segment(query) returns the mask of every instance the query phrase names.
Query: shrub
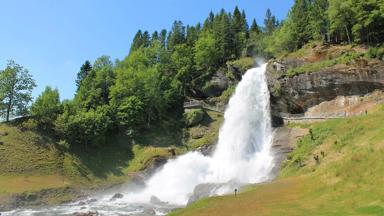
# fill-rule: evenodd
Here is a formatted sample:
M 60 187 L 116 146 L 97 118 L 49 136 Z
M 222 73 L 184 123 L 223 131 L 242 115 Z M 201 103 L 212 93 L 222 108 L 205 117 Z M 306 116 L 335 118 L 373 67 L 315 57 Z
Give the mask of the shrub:
M 204 112 L 202 109 L 192 109 L 184 114 L 184 116 L 185 122 L 187 126 L 193 126 L 201 122 L 203 119 L 205 113 Z

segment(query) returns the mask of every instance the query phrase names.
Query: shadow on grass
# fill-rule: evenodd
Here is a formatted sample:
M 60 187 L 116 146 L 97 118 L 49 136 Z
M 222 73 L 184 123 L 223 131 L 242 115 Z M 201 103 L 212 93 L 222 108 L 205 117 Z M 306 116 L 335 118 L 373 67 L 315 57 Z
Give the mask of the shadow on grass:
M 106 179 L 109 175 L 120 176 L 126 175 L 122 172 L 122 168 L 127 167 L 129 162 L 133 157 L 132 146 L 128 137 L 124 135 L 116 135 L 116 136 L 108 138 L 105 144 L 96 148 L 76 148 L 71 150 L 71 153 L 75 155 L 79 159 L 81 163 L 84 167 L 78 166 L 77 169 L 83 176 L 87 178 L 87 171 L 89 170 L 94 176 L 99 178 Z

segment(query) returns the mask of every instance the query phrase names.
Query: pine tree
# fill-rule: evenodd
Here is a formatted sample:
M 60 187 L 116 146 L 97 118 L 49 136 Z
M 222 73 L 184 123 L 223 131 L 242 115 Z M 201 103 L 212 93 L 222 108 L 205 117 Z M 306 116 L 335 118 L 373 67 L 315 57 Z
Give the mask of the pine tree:
M 76 83 L 77 89 L 79 89 L 83 80 L 88 76 L 92 69 L 92 65 L 91 65 L 90 61 L 86 60 L 84 64 L 81 66 L 80 70 L 77 75 Z
M 318 40 L 329 41 L 329 22 L 327 14 L 327 12 L 329 5 L 328 0 L 313 0 L 309 14 L 310 29 L 309 29 L 312 34 L 312 39 Z
M 199 24 L 195 26 L 197 27 L 191 26 L 187 26 L 186 35 L 186 43 L 189 45 L 187 46 L 193 47 L 198 38 L 200 31 L 200 24 L 198 23 Z
M 215 17 L 214 13 L 211 11 L 209 14 L 208 18 L 206 19 L 204 23 L 203 28 L 204 31 L 211 30 L 213 29 L 213 24 Z
M 154 31 L 151 37 L 151 43 L 155 42 L 153 41 L 158 41 L 159 39 L 159 35 L 158 31 Z
M 236 58 L 239 57 L 242 51 L 245 47 L 247 38 L 249 38 L 248 29 L 248 25 L 246 20 L 246 16 L 244 11 L 242 11 L 242 14 L 236 5 L 234 12 L 233 11 L 232 29 L 234 36 L 235 37 L 233 42 L 235 43 L 233 44 L 234 50 L 234 54 Z
M 162 47 L 165 47 L 167 42 L 167 31 L 166 29 L 162 29 L 159 36 L 160 43 Z
M 260 29 L 255 19 L 253 19 L 252 24 L 249 31 L 250 31 L 250 33 L 258 34 L 260 33 Z
M 143 34 L 141 30 L 139 30 L 134 37 L 131 47 L 130 52 L 134 51 L 140 48 L 143 44 Z
M 213 25 L 213 31 L 215 38 L 216 43 L 219 51 L 217 55 L 218 55 L 220 60 L 221 60 L 221 63 L 225 63 L 227 60 L 235 58 L 237 53 L 236 52 L 235 36 L 234 34 L 229 15 L 222 9 L 219 15 L 216 16 Z
M 277 26 L 277 22 L 276 18 L 272 13 L 270 9 L 267 9 L 266 15 L 264 20 L 265 32 L 267 35 L 271 35 L 273 33 Z
M 291 27 L 291 32 L 295 35 L 296 43 L 296 48 L 300 48 L 310 40 L 312 35 L 309 23 L 310 19 L 309 20 L 310 14 L 310 0 L 296 0 L 294 5 L 293 6 L 289 15 L 289 18 L 292 24 Z
M 168 48 L 169 50 L 173 50 L 173 49 L 176 45 L 181 44 L 185 42 L 185 27 L 181 21 L 174 21 L 171 32 L 169 33 L 168 40 Z
M 142 36 L 142 46 L 147 47 L 150 45 L 151 39 L 148 31 L 145 31 Z

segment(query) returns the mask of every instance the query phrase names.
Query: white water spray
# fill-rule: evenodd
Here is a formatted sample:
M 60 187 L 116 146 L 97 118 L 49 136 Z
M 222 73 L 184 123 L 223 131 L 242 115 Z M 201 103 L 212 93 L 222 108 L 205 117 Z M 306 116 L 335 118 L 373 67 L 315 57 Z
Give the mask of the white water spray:
M 248 70 L 238 85 L 225 113 L 225 120 L 220 132 L 216 149 L 211 157 L 205 156 L 198 152 L 191 152 L 171 160 L 160 170 L 146 182 L 146 187 L 140 192 L 123 191 L 124 198 L 111 202 L 110 195 L 100 198 L 98 202 L 90 204 L 86 210 L 96 210 L 104 215 L 113 215 L 121 213 L 129 213 L 134 214 L 141 211 L 134 208 L 134 204 L 143 203 L 150 203 L 151 197 L 155 197 L 164 202 L 174 205 L 186 205 L 193 191 L 197 185 L 207 183 L 221 183 L 221 187 L 210 195 L 221 194 L 233 192 L 229 182 L 248 183 L 258 183 L 269 179 L 273 164 L 273 158 L 270 151 L 271 149 L 272 133 L 270 121 L 269 93 L 265 76 L 266 64 L 259 67 Z M 58 213 L 67 213 L 74 210 L 71 205 L 51 211 Z
M 145 190 L 138 194 L 131 194 L 126 197 L 125 202 L 148 202 L 152 195 L 163 201 L 178 205 L 185 205 L 194 189 L 197 185 L 205 183 L 226 183 L 230 181 L 234 181 L 242 183 L 255 183 L 267 180 L 273 165 L 273 158 L 270 152 L 272 133 L 270 122 L 269 93 L 265 76 L 266 63 L 260 67 L 248 70 L 237 87 L 235 93 L 230 100 L 228 107 L 225 113 L 225 121 L 220 131 L 218 143 L 215 151 L 212 157 L 208 157 L 196 152 L 189 153 L 170 161 L 148 181 Z M 224 189 L 220 193 L 226 193 L 231 192 Z

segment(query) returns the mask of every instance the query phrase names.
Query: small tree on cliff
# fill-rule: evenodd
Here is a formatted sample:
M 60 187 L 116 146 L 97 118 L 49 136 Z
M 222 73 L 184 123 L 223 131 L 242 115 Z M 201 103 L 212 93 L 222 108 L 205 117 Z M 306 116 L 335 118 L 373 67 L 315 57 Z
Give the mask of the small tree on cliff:
M 28 70 L 17 64 L 13 61 L 11 59 L 8 63 L 6 69 L 0 72 L 0 113 L 8 122 L 11 116 L 22 116 L 28 114 L 28 105 L 32 100 L 32 96 L 31 94 L 34 87 L 36 87 L 35 81 L 29 73 Z

